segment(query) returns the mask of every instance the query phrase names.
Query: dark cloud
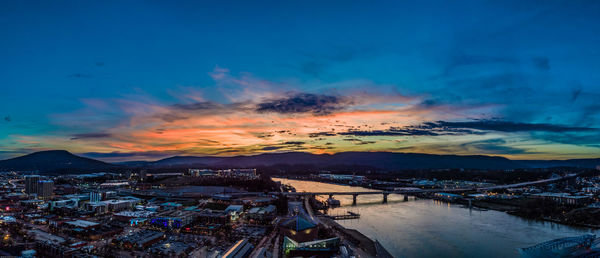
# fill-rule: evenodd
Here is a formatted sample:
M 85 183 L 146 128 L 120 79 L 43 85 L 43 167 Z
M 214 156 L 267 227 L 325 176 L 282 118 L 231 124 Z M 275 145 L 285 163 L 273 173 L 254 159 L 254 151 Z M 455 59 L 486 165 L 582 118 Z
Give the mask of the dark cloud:
M 274 134 L 272 133 L 257 133 L 256 136 L 258 138 L 270 138 L 274 136 Z
M 333 136 L 338 135 L 334 132 L 318 132 L 316 133 L 309 133 L 309 137 L 312 138 L 320 137 L 325 136 Z
M 256 111 L 261 113 L 272 112 L 285 114 L 306 113 L 312 113 L 316 115 L 325 115 L 345 108 L 351 103 L 345 98 L 338 96 L 323 95 L 304 93 L 296 93 L 283 98 L 277 99 L 273 99 L 257 104 Z
M 273 150 L 277 150 L 282 148 L 284 147 L 278 146 L 265 146 L 267 147 L 263 147 L 262 150 L 267 150 L 265 151 Z
M 554 132 L 573 132 L 594 131 L 598 130 L 597 128 L 583 127 L 576 127 L 564 125 L 541 123 L 526 123 L 505 121 L 493 120 L 475 120 L 477 121 L 457 122 L 452 122 L 440 121 L 432 123 L 425 123 L 433 128 L 442 128 L 455 129 L 455 128 L 472 129 L 486 131 L 517 132 L 537 131 Z
M 351 130 L 344 132 L 337 133 L 340 135 L 365 136 L 429 136 L 452 135 L 479 134 L 484 134 L 486 133 L 469 129 L 461 128 L 442 128 L 431 122 L 423 123 L 423 124 L 414 126 L 396 127 L 391 127 L 385 130 Z
M 535 67 L 541 70 L 550 70 L 550 66 L 549 59 L 546 57 L 535 57 L 531 59 Z
M 356 145 L 360 145 L 373 144 L 377 142 L 373 141 L 365 141 L 360 139 L 354 138 L 348 138 L 346 139 L 342 139 L 345 141 L 349 141 L 354 142 Z
M 383 130 L 363 130 L 353 129 L 343 132 L 322 132 L 310 134 L 309 137 L 324 136 L 334 136 L 338 135 L 363 137 L 370 136 L 431 136 L 454 135 L 481 135 L 489 133 L 490 131 L 507 132 L 552 132 L 556 133 L 575 132 L 595 132 L 599 129 L 588 127 L 575 127 L 563 125 L 540 123 L 524 123 L 495 120 L 474 120 L 476 121 L 454 122 L 441 121 L 433 122 L 426 122 L 419 125 L 413 125 L 402 127 L 393 127 Z M 355 139 L 343 139 L 349 141 L 355 141 Z
M 306 143 L 307 142 L 299 141 L 289 141 L 282 143 L 285 145 L 302 145 Z
M 71 140 L 86 139 L 101 138 L 105 138 L 113 136 L 109 133 L 105 133 L 99 132 L 101 133 L 87 133 L 73 134 Z
M 73 78 L 92 78 L 93 76 L 89 74 L 77 73 L 69 75 L 66 77 Z

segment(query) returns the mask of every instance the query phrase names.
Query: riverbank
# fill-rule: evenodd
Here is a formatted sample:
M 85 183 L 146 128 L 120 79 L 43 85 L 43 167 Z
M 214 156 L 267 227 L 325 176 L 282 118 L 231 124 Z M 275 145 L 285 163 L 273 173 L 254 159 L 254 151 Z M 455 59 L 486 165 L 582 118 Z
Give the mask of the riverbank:
M 318 219 L 314 216 L 322 215 L 318 210 L 316 215 L 315 214 L 310 202 L 315 201 L 308 198 L 304 200 L 304 205 L 307 212 L 311 217 L 319 221 L 327 227 L 335 231 L 340 238 L 347 241 L 354 246 L 353 250 L 359 254 L 362 252 L 356 249 L 359 248 L 366 253 L 362 254 L 368 257 L 383 257 L 385 258 L 390 257 L 394 257 L 382 246 L 378 242 L 374 241 L 358 231 L 354 229 L 348 229 L 344 227 L 335 221 L 331 219 L 324 217 L 319 217 Z
M 356 230 L 370 239 L 379 241 L 394 257 L 489 257 L 494 258 L 519 257 L 518 249 L 554 239 L 589 234 L 600 234 L 600 230 L 567 226 L 547 221 L 526 219 L 495 210 L 470 209 L 463 205 L 447 203 L 430 199 L 412 198 L 405 202 L 401 195 L 390 195 L 387 204 L 382 204 L 380 195 L 359 196 L 357 206 L 352 206 L 352 196 L 337 196 L 343 206 L 329 210 L 329 214 L 345 214 L 349 211 L 361 214 L 360 219 L 335 221 L 346 229 Z M 365 188 L 329 184 L 310 181 L 279 179 L 273 179 L 291 185 L 299 192 L 342 192 L 365 191 Z
M 563 210 L 556 210 L 554 215 L 532 216 L 523 211 L 528 209 L 530 205 L 526 203 L 532 200 L 525 198 L 520 198 L 508 200 L 482 200 L 472 199 L 469 203 L 469 200 L 463 199 L 451 201 L 441 199 L 431 196 L 431 194 L 420 194 L 416 197 L 423 199 L 430 199 L 439 200 L 445 202 L 462 204 L 467 208 L 476 208 L 486 210 L 493 210 L 507 213 L 507 214 L 530 220 L 548 221 L 568 226 L 583 227 L 598 229 L 600 228 L 600 223 L 594 223 L 597 221 L 587 221 L 585 215 L 573 216 L 562 219 L 557 219 L 558 216 L 564 216 Z M 341 182 L 329 182 L 328 180 L 324 180 L 312 178 L 299 178 L 293 179 L 285 178 L 291 180 L 298 180 L 352 187 L 360 187 L 372 190 L 386 190 L 381 188 L 364 185 L 355 185 L 345 184 Z M 586 210 L 582 207 L 580 208 L 566 211 L 567 215 L 570 213 L 581 210 Z M 591 213 L 586 217 L 595 216 L 600 212 L 600 211 Z

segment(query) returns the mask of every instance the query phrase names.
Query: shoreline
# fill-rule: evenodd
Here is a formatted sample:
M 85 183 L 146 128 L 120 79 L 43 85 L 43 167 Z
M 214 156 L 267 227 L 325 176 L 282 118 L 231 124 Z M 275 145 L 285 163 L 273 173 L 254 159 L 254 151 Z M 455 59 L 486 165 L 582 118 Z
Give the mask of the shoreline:
M 565 222 L 547 217 L 539 218 L 532 218 L 520 215 L 517 212 L 518 207 L 510 205 L 483 201 L 474 201 L 471 206 L 481 209 L 492 210 L 506 213 L 513 216 L 528 220 L 537 221 L 550 222 L 562 225 L 573 227 L 593 229 L 600 229 L 600 225 L 594 225 L 574 223 L 565 223 Z M 366 189 L 375 190 L 382 190 L 376 188 L 365 186 L 360 186 L 341 183 L 333 183 L 325 181 L 309 178 L 310 179 L 298 178 L 290 178 L 283 176 L 275 178 L 289 179 L 290 180 L 307 181 L 338 185 L 346 186 L 351 187 L 361 187 Z M 453 204 L 460 204 L 467 207 L 463 208 L 469 208 L 466 203 L 456 202 L 451 202 L 443 200 L 439 200 L 445 202 Z M 438 200 L 434 198 L 423 196 L 422 195 L 417 198 L 433 200 Z
M 371 239 L 359 231 L 355 229 L 349 229 L 341 225 L 334 220 L 327 218 L 318 218 L 323 224 L 337 231 L 341 239 L 347 240 L 354 245 L 354 249 L 360 249 L 354 251 L 360 254 L 360 251 L 366 252 L 367 257 L 383 257 L 385 258 L 390 257 L 394 257 L 377 241 Z M 305 199 L 304 204 L 306 210 L 309 215 L 314 217 L 314 212 L 311 203 L 311 199 Z

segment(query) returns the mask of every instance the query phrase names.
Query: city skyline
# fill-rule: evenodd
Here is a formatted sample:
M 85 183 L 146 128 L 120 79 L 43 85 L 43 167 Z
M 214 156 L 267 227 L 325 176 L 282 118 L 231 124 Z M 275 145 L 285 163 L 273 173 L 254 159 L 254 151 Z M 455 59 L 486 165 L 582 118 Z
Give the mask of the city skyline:
M 175 155 L 248 155 L 276 152 L 301 151 L 320 154 L 350 151 L 381 151 L 471 155 L 475 154 L 504 156 L 513 159 L 549 159 L 596 158 L 600 156 L 600 77 L 594 68 L 599 66 L 600 24 L 597 18 L 600 8 L 598 2 L 464 2 L 449 6 L 434 3 L 381 3 L 375 4 L 310 2 L 254 4 L 241 2 L 228 4 L 160 3 L 139 5 L 127 3 L 98 6 L 88 2 L 61 4 L 41 2 L 34 3 L 6 2 L 0 13 L 0 30 L 4 36 L 0 44 L 0 75 L 3 92 L 0 103 L 0 160 L 42 150 L 62 149 L 100 160 L 154 160 Z

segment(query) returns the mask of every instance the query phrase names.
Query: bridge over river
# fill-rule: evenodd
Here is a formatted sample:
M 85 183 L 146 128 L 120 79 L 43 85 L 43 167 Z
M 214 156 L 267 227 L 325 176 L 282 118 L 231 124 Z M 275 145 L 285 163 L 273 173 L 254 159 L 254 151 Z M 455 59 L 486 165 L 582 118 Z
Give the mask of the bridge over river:
M 386 203 L 388 195 L 393 194 L 404 194 L 407 199 L 408 195 L 412 195 L 416 194 L 432 192 L 464 192 L 473 191 L 476 189 L 424 189 L 408 187 L 406 188 L 395 188 L 397 189 L 386 191 L 388 190 L 380 191 L 375 190 L 373 191 L 367 191 L 345 192 L 292 192 L 276 193 L 274 192 L 270 194 L 282 194 L 288 196 L 309 196 L 326 195 L 330 197 L 342 195 L 353 195 L 353 205 L 355 205 L 358 195 L 383 195 L 383 203 Z
M 577 177 L 579 174 L 570 174 L 563 177 L 556 177 L 547 179 L 524 182 L 514 184 L 500 185 L 490 187 L 474 188 L 468 188 L 446 189 L 439 188 L 435 189 L 424 189 L 411 187 L 397 188 L 390 190 L 376 191 L 378 190 L 368 191 L 346 192 L 284 192 L 283 194 L 289 196 L 307 196 L 326 195 L 331 198 L 337 195 L 353 195 L 353 205 L 355 205 L 358 195 L 383 195 L 383 203 L 387 203 L 387 198 L 389 194 L 400 194 L 405 195 L 405 199 L 407 199 L 409 195 L 434 192 L 459 193 L 470 192 L 481 192 L 493 190 L 498 190 L 511 188 L 545 184 L 571 179 Z M 281 194 L 281 193 L 272 192 L 271 194 Z

